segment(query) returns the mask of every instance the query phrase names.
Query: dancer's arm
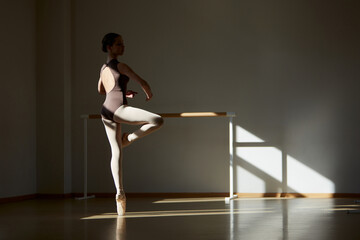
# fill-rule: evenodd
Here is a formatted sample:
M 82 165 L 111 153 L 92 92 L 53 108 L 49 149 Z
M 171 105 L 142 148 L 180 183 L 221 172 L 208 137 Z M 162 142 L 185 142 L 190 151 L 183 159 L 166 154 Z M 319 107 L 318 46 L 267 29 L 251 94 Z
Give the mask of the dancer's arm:
M 146 95 L 146 99 L 147 101 L 151 99 L 153 95 L 150 87 L 148 83 L 133 71 L 129 66 L 124 63 L 119 63 L 118 66 L 119 72 L 127 76 L 131 79 L 134 80 L 139 83 L 143 90 Z
M 98 85 L 98 92 L 101 94 L 105 95 L 106 93 L 104 86 L 102 83 L 101 78 L 99 78 Z

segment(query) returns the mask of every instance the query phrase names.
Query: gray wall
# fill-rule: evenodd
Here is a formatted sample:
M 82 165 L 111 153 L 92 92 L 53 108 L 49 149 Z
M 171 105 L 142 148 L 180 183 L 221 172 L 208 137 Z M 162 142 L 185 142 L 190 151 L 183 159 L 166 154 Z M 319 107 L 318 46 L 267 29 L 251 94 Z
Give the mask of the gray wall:
M 100 50 L 100 40 L 105 33 L 112 31 L 121 33 L 125 40 L 126 52 L 122 59 L 151 84 L 155 95 L 152 101 L 144 102 L 145 96 L 141 92 L 130 104 L 156 112 L 209 111 L 236 111 L 235 192 L 285 192 L 284 183 L 288 183 L 290 192 L 320 192 L 359 193 L 359 151 L 357 147 L 360 142 L 357 124 L 360 120 L 358 88 L 359 64 L 359 3 L 355 1 L 221 1 L 217 0 L 175 1 L 103 1 L 64 0 L 58 1 L 33 0 L 14 3 L 7 1 L 1 9 L 3 36 L 1 67 L 3 79 L 1 136 L 0 198 L 37 193 L 59 193 L 82 192 L 83 176 L 83 123 L 80 115 L 86 113 L 99 113 L 103 97 L 98 95 L 96 89 L 99 70 L 106 57 Z M 163 128 L 147 138 L 140 140 L 126 149 L 124 154 L 125 186 L 127 192 L 228 192 L 228 128 L 226 118 L 197 119 L 167 119 Z M 89 192 L 114 192 L 110 169 L 110 151 L 102 124 L 94 119 L 89 124 Z M 130 83 L 131 89 L 141 91 L 136 84 Z M 286 180 L 283 167 L 286 161 L 288 165 Z M 124 127 L 125 132 L 134 128 Z
M 71 193 L 71 135 L 70 131 L 71 91 L 71 5 L 69 0 L 57 1 L 37 0 L 37 109 L 37 179 L 38 193 Z
M 22 0 L 24 1 L 7 1 L 1 4 L 0 13 L 1 41 L 0 50 L 2 57 L 0 58 L 1 78 L 1 83 L 0 108 L 2 112 L 0 120 L 0 130 L 1 134 L 0 143 L 0 151 L 1 155 L 0 166 L 0 198 L 18 196 L 32 194 L 36 193 L 36 97 L 35 58 L 35 4 L 31 1 Z
M 2 3 L 1 11 L 2 41 L 1 48 L 2 56 L 1 60 L 2 82 L 1 108 L 3 112 L 0 125 L 1 131 L 1 138 L 0 197 L 10 197 L 40 193 L 71 193 L 71 130 L 70 126 L 71 110 L 71 6 L 69 0 L 59 1 L 35 0 L 33 1 L 19 1 L 15 3 L 8 1 Z
M 355 1 L 200 1 L 94 1 L 90 2 L 78 0 L 75 5 L 74 34 L 75 71 L 72 91 L 73 107 L 73 189 L 77 192 L 82 190 L 82 123 L 79 116 L 84 113 L 98 113 L 103 99 L 96 91 L 97 78 L 101 64 L 105 61 L 105 55 L 100 52 L 100 40 L 105 33 L 112 31 L 121 33 L 125 39 L 126 51 L 121 60 L 127 63 L 150 83 L 154 91 L 154 99 L 146 104 L 141 93 L 131 104 L 157 112 L 205 111 L 233 111 L 237 113 L 236 125 L 264 140 L 266 146 L 281 152 L 289 163 L 288 181 L 299 185 L 305 179 L 311 179 L 308 185 L 298 188 L 305 192 L 359 192 L 357 171 L 360 166 L 357 146 L 360 142 L 357 124 L 359 119 L 359 97 L 356 93 L 359 86 L 357 79 L 359 75 L 359 19 L 356 14 L 360 9 L 359 3 Z M 125 189 L 131 192 L 225 192 L 228 188 L 228 162 L 227 130 L 226 119 L 168 119 L 163 129 L 146 139 L 141 140 L 124 151 Z M 113 188 L 109 167 L 109 149 L 101 122 L 94 121 L 89 124 L 89 191 L 100 192 L 112 192 Z M 244 159 L 239 146 L 235 161 L 237 174 L 236 192 L 280 192 L 284 179 L 278 179 L 264 168 L 255 164 L 258 160 L 268 164 L 269 152 L 258 159 Z M 302 166 L 305 175 L 296 176 L 296 166 Z M 277 154 L 280 162 L 276 171 L 282 171 L 282 156 Z M 255 181 L 261 181 L 264 188 L 256 188 Z M 316 185 L 322 178 L 329 186 Z M 295 185 L 287 190 L 298 192 Z M 250 177 L 238 176 L 245 171 Z M 134 84 L 135 91 L 140 89 Z

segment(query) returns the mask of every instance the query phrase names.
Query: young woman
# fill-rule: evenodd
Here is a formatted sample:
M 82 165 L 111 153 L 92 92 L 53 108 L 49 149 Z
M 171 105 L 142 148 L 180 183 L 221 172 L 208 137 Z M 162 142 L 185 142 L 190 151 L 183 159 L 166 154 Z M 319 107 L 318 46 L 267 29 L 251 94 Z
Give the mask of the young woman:
M 137 93 L 127 89 L 127 84 L 130 79 L 139 83 L 146 96 L 147 101 L 151 99 L 153 95 L 148 83 L 139 76 L 126 64 L 118 61 L 117 58 L 124 54 L 124 42 L 121 35 L 114 33 L 107 33 L 102 40 L 102 51 L 108 53 L 107 61 L 102 67 L 100 73 L 100 78 L 98 84 L 98 92 L 101 94 L 106 94 L 106 98 L 101 110 L 102 119 L 111 148 L 112 155 L 111 162 L 111 169 L 116 189 L 116 199 L 118 215 L 124 215 L 126 208 L 126 197 L 123 189 L 122 176 L 122 148 L 129 145 L 136 140 L 160 128 L 163 123 L 163 119 L 158 115 L 138 108 L 132 107 L 127 105 L 127 98 L 133 98 Z M 121 133 L 121 123 L 136 125 L 142 125 L 139 129 L 131 133 Z

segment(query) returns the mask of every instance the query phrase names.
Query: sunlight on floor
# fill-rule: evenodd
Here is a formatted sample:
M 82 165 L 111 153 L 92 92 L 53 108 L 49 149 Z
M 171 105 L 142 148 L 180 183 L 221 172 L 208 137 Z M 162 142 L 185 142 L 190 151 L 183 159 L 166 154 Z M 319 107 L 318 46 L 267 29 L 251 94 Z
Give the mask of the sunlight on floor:
M 127 218 L 135 218 L 156 217 L 168 217 L 191 216 L 200 216 L 219 215 L 242 214 L 257 214 L 261 213 L 262 214 L 275 212 L 270 208 L 248 208 L 244 209 L 218 209 L 196 210 L 179 210 L 157 211 L 131 212 L 127 212 L 125 216 L 120 217 Z M 102 214 L 81 218 L 82 220 L 101 219 L 118 218 L 118 215 L 115 213 L 105 213 Z
M 152 203 L 187 203 L 204 202 L 224 202 L 225 197 L 213 197 L 211 198 L 172 198 L 160 200 L 155 201 Z
M 115 213 L 104 213 L 86 217 L 81 218 L 81 220 L 92 220 L 105 219 L 128 218 L 140 218 L 163 217 L 175 217 L 198 216 L 207 216 L 226 215 L 253 214 L 264 214 L 275 213 L 279 211 L 279 210 L 272 207 L 245 207 L 247 208 L 213 209 L 182 210 L 173 210 L 151 211 L 127 212 L 125 216 L 119 216 Z M 321 204 L 316 206 L 298 206 L 292 210 L 299 211 L 303 213 L 310 211 L 312 212 L 323 213 L 339 212 L 357 209 L 360 207 L 356 204 L 340 205 L 325 204 Z M 269 200 L 290 201 L 293 199 L 277 198 L 258 198 L 254 199 L 240 199 L 238 200 L 250 201 L 258 200 L 262 201 Z M 287 212 L 287 209 L 282 209 L 281 211 Z

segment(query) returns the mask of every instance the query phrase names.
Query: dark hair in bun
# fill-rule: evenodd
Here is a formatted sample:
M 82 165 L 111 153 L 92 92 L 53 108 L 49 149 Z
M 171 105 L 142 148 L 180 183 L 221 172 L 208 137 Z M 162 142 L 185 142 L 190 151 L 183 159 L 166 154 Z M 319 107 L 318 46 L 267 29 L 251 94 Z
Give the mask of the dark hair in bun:
M 105 35 L 102 40 L 102 50 L 103 52 L 107 52 L 107 46 L 112 46 L 114 43 L 116 38 L 120 36 L 119 34 L 115 33 L 109 33 Z

